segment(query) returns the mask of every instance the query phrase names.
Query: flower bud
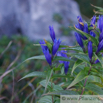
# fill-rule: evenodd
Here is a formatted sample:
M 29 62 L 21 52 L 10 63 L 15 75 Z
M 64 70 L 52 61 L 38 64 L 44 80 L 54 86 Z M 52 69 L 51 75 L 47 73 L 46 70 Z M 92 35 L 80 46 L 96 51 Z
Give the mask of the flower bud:
M 84 49 L 83 41 L 82 40 L 80 36 L 77 32 L 75 32 L 75 36 L 77 41 L 80 46 Z
M 92 60 L 93 53 L 92 42 L 90 40 L 88 43 L 88 51 L 89 59 Z

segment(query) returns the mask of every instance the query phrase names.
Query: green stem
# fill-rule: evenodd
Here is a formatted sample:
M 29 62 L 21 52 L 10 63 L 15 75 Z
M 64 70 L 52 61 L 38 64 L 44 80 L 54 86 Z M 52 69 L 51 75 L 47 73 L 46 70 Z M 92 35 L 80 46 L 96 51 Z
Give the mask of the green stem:
M 53 90 L 52 78 L 51 80 L 51 87 Z M 53 103 L 53 94 L 52 96 L 52 103 Z M 51 77 L 52 77 L 52 76 L 51 75 Z
M 82 95 L 83 95 L 85 88 L 88 77 L 87 79 L 86 77 L 83 87 L 80 98 L 78 99 L 80 100 Z M 90 74 L 91 68 L 91 66 L 88 72 L 88 76 Z

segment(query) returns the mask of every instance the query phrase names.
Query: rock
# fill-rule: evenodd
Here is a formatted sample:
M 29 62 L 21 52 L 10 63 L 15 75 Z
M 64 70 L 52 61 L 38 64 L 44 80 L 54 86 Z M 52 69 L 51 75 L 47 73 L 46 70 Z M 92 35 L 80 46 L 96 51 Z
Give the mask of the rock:
M 48 39 L 50 39 L 49 34 L 49 30 L 48 26 L 51 25 L 53 25 L 55 30 L 56 36 L 58 37 L 62 36 L 61 35 L 60 27 L 62 26 L 67 27 L 71 24 L 75 24 L 77 21 L 77 16 L 81 14 L 80 13 L 78 5 L 74 0 L 0 0 L 0 35 L 4 34 L 9 36 L 20 33 L 27 36 L 32 40 L 43 39 L 43 38 Z M 55 17 L 59 17 L 59 22 L 57 22 L 52 18 Z M 66 38 L 67 40 L 67 37 Z

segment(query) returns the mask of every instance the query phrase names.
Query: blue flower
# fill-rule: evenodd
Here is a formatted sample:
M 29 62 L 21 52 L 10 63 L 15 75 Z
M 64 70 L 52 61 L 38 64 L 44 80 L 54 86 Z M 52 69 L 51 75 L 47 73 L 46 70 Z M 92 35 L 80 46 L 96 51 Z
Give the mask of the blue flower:
M 97 35 L 93 32 L 91 31 L 90 31 L 90 35 L 94 37 Z
M 64 70 L 65 74 L 67 74 L 69 67 L 70 62 L 66 61 L 59 61 L 59 62 L 64 64 Z M 61 56 L 67 58 L 68 58 L 66 54 L 68 52 L 66 50 L 62 50 L 58 52 L 57 55 L 57 56 Z M 70 58 L 69 57 L 69 59 L 70 59 Z
M 100 62 L 98 59 L 94 62 L 96 64 Z
M 93 16 L 91 21 L 91 25 L 89 25 L 93 27 L 95 24 L 96 20 L 96 16 Z
M 49 48 L 47 47 L 45 41 L 43 39 L 41 42 L 41 39 L 39 43 L 41 44 L 42 52 L 45 48 L 45 50 Z
M 97 25 L 100 30 L 101 33 L 103 30 L 103 16 L 98 15 L 100 16 L 99 17 Z
M 96 54 L 102 50 L 103 48 L 103 38 L 100 43 L 99 41 L 98 47 L 96 53 Z
M 82 31 L 86 32 L 87 34 L 88 32 L 88 28 L 86 24 L 83 26 L 82 25 L 78 23 L 78 24 L 75 25 L 76 28 L 81 30 Z M 82 39 L 85 40 L 87 39 L 87 37 L 83 35 L 79 34 Z M 81 25 L 81 26 L 80 27 L 80 25 Z
M 55 38 L 52 50 L 52 54 L 55 55 L 59 48 L 61 41 L 59 38 L 58 40 L 56 39 Z
M 66 56 L 67 51 L 66 50 L 62 50 L 57 52 L 57 56 L 61 56 L 67 58 L 67 54 Z M 64 61 L 59 60 L 60 63 L 64 63 Z
M 69 62 L 68 61 L 64 61 L 64 70 L 65 74 L 67 74 L 69 67 Z
M 75 32 L 75 36 L 77 41 L 80 46 L 84 49 L 83 41 L 82 40 L 80 36 L 77 32 Z
M 77 16 L 78 21 L 79 23 L 78 24 L 79 28 L 77 28 L 83 31 L 84 27 L 83 25 L 83 21 L 81 16 Z
M 84 30 L 82 30 L 86 33 L 88 33 L 88 26 L 86 22 L 84 25 Z M 83 36 L 83 39 L 86 40 L 88 38 L 85 36 Z
M 49 26 L 50 34 L 51 37 L 53 42 L 54 42 L 55 38 L 55 34 L 53 26 Z
M 79 22 L 83 22 L 82 17 L 81 16 L 77 16 L 77 18 Z
M 88 51 L 89 59 L 92 60 L 93 53 L 92 42 L 90 40 L 88 43 Z
M 82 30 L 86 33 L 88 33 L 88 26 L 86 22 L 84 25 L 84 30 Z
M 99 42 L 101 42 L 102 39 L 103 41 L 103 30 L 100 34 L 99 38 Z
M 41 46 L 41 47 L 46 59 L 50 66 L 52 65 L 52 57 L 50 53 L 49 54 L 49 50 L 47 46 L 44 45 L 46 45 L 44 40 L 39 42 Z

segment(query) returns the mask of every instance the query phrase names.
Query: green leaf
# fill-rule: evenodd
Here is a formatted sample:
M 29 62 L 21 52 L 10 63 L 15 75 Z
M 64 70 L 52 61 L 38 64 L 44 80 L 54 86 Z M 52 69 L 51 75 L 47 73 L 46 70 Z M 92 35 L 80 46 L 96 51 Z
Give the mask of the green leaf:
M 63 76 L 64 72 L 64 66 L 62 66 L 61 69 L 61 73 Z
M 78 53 L 67 53 L 67 55 L 74 57 L 81 60 L 86 62 L 90 64 L 89 59 L 89 57 L 88 56 L 84 54 L 78 54 L 80 53 L 76 54 Z
M 53 82 L 51 87 L 51 82 L 48 82 L 47 88 L 50 87 L 52 88 L 53 85 L 53 91 L 63 90 L 61 86 L 57 85 L 56 86 Z M 40 83 L 40 86 L 41 84 L 44 88 L 46 85 L 46 80 L 42 80 Z
M 48 47 L 50 52 L 52 52 L 52 44 L 47 41 L 44 39 L 45 42 L 47 47 Z
M 46 77 L 46 73 L 37 71 L 30 73 L 25 76 L 19 80 L 19 81 L 26 78 L 33 77 L 44 77 L 45 78 Z
M 45 97 L 41 97 L 39 101 L 36 103 L 52 103 L 52 96 L 43 96 Z
M 44 88 L 46 85 L 46 80 L 42 80 L 41 82 L 40 80 L 40 86 L 41 84 Z M 47 86 L 50 86 L 51 87 L 51 82 L 49 81 Z M 52 83 L 53 86 L 55 84 L 53 83 Z
M 74 71 L 83 61 L 79 60 L 77 60 L 73 66 L 71 74 L 72 76 Z
M 103 8 L 96 6 L 95 6 L 92 4 L 90 5 L 100 10 L 103 10 Z
M 48 69 L 46 76 L 46 83 L 44 93 L 46 92 L 47 86 L 51 78 L 53 71 L 53 69 Z
M 103 91 L 102 88 L 99 87 L 99 86 L 89 83 L 91 84 L 86 85 L 86 87 L 85 88 L 92 91 L 93 92 L 100 95 L 103 95 Z
M 84 32 L 80 30 L 75 27 L 71 27 L 72 29 L 76 28 L 74 29 L 82 35 L 86 36 L 88 39 L 91 38 L 91 40 L 97 47 L 98 43 L 97 39 L 92 36 L 91 35 Z
M 53 92 L 51 92 L 43 95 L 58 95 L 56 96 L 63 95 L 78 95 L 78 93 L 74 91 L 66 90 L 62 90 Z
M 53 85 L 53 91 L 59 91 L 64 89 L 60 86 L 58 85 L 57 85 Z
M 59 66 L 57 68 L 54 64 L 53 68 L 54 66 L 53 70 L 55 71 L 57 71 L 61 70 L 62 67 L 64 67 L 64 64 L 59 64 Z
M 55 61 L 59 60 L 64 61 L 68 61 L 73 62 L 73 60 L 71 60 L 71 59 L 59 56 L 57 56 L 52 60 Z
M 41 87 L 41 85 L 39 85 L 34 91 L 29 94 L 23 102 L 23 103 L 27 103 L 27 98 L 28 100 L 30 96 L 31 97 L 33 94 L 37 94 L 36 93 Z
M 32 44 L 35 46 L 42 46 L 39 44 Z M 45 45 L 46 45 L 46 44 L 45 43 Z
M 64 78 L 68 77 L 68 75 L 62 74 L 55 74 L 52 76 L 52 80 L 54 78 L 63 78 L 64 76 Z
M 82 48 L 77 46 L 75 47 L 71 47 L 69 46 L 64 49 L 61 50 L 72 50 L 80 52 L 83 52 Z
M 88 76 L 88 82 L 96 82 L 101 83 L 101 81 L 100 77 L 92 75 Z
M 40 55 L 38 56 L 34 56 L 29 58 L 24 61 L 24 62 L 29 60 L 36 59 L 45 60 L 45 56 L 44 55 Z
M 98 43 L 97 39 L 92 36 L 91 35 L 84 32 L 78 29 L 78 31 L 87 37 L 88 39 L 91 38 L 91 40 L 97 47 Z
M 103 62 L 94 52 L 95 57 L 99 60 L 103 68 Z
M 25 61 L 33 59 L 38 59 L 45 60 L 45 56 L 44 55 L 40 55 L 38 56 L 34 56 L 27 59 Z
M 103 84 L 101 83 L 95 82 L 91 82 L 91 83 L 100 87 L 103 87 Z
M 60 45 L 59 48 L 65 48 L 70 46 L 64 45 Z
M 79 82 L 87 78 L 88 77 L 84 70 L 83 70 L 79 72 L 76 77 L 72 82 L 67 88 L 69 88 L 73 86 Z

